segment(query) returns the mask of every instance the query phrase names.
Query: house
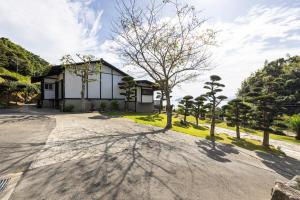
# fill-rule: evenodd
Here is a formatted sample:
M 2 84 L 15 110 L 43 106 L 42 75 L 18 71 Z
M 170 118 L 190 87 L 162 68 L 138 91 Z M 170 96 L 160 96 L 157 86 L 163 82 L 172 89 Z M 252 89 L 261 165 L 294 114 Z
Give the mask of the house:
M 69 105 L 73 105 L 75 111 L 81 111 L 81 78 L 71 73 L 62 66 L 58 65 L 52 67 L 46 75 L 37 77 L 32 77 L 31 81 L 32 83 L 41 82 L 41 97 L 40 101 L 42 107 L 55 108 L 62 110 Z M 95 74 L 91 77 L 94 81 L 86 83 L 86 90 L 85 94 L 86 102 L 86 109 L 89 110 L 93 107 L 98 110 L 101 102 L 106 102 L 107 108 L 109 108 L 111 101 L 118 101 L 120 110 L 124 109 L 125 97 L 120 94 L 121 90 L 118 85 L 123 77 L 129 75 L 102 59 L 99 60 L 91 62 L 91 64 L 101 63 L 101 73 Z M 153 93 L 152 82 L 145 80 L 138 80 L 136 83 L 136 98 L 130 100 L 129 105 L 130 110 L 138 112 L 153 112 Z M 84 64 L 82 63 L 77 63 L 77 65 Z

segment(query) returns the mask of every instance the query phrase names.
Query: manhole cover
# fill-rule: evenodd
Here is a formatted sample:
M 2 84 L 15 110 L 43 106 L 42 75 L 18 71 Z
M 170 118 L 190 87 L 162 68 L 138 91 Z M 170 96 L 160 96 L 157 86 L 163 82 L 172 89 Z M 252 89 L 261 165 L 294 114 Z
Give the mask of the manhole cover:
M 10 179 L 11 178 L 6 178 L 8 179 L 4 179 L 0 180 L 0 192 L 4 191 L 6 187 L 7 186 Z

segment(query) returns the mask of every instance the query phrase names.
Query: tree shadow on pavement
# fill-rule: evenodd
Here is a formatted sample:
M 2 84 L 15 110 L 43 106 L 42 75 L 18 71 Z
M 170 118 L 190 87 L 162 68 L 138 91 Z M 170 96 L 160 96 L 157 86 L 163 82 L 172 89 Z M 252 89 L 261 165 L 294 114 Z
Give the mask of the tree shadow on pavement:
M 25 176 L 26 182 L 20 183 L 14 195 L 18 198 L 22 194 L 24 199 L 40 199 L 45 198 L 45 194 L 57 195 L 57 198 L 63 198 L 65 194 L 69 198 L 82 198 L 91 197 L 95 199 L 149 199 L 161 197 L 162 200 L 168 192 L 168 200 L 172 196 L 175 200 L 186 199 L 176 187 L 172 184 L 180 182 L 183 179 L 192 180 L 194 170 L 202 170 L 197 166 L 192 166 L 189 162 L 194 158 L 187 153 L 185 154 L 187 147 L 183 148 L 177 147 L 164 138 L 165 130 L 161 129 L 152 129 L 154 131 L 129 133 L 130 132 L 116 132 L 112 135 L 105 135 L 92 131 L 85 137 L 78 139 L 64 141 L 63 143 L 57 142 L 45 147 L 42 152 L 51 152 L 42 157 L 41 163 L 55 157 L 60 158 L 65 153 L 74 152 L 76 159 L 72 158 L 59 162 L 33 167 Z M 177 174 L 175 161 L 179 159 L 184 160 L 187 169 L 190 169 L 182 176 Z M 94 151 L 95 155 L 86 157 L 84 153 L 93 153 Z M 32 192 L 25 194 L 31 188 L 35 188 Z M 193 187 L 194 183 L 190 183 L 190 187 Z M 74 196 L 80 194 L 87 196 Z M 91 136 L 92 132 L 95 136 Z M 70 148 L 63 148 L 67 146 Z
M 206 155 L 210 158 L 219 162 L 231 162 L 231 160 L 225 157 L 229 154 L 239 154 L 239 151 L 232 146 L 234 145 L 220 143 L 216 142 L 214 146 L 210 140 L 200 140 L 195 142 L 199 148 L 199 151 L 202 152 L 206 153 Z
M 299 175 L 300 173 L 300 161 L 294 158 L 288 157 L 290 156 L 272 154 L 264 152 L 259 151 L 255 153 L 257 154 L 256 155 L 262 159 L 262 163 L 266 165 L 268 167 L 273 170 L 277 173 L 288 179 L 290 179 L 296 175 Z

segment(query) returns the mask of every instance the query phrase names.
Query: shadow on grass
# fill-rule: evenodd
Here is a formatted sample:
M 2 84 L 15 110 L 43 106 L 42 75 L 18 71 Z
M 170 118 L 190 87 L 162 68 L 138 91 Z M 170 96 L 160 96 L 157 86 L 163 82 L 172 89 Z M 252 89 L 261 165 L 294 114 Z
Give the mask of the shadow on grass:
M 145 121 L 150 122 L 160 121 L 163 120 L 163 117 L 159 116 L 159 114 L 155 114 L 153 115 L 149 115 L 138 117 L 136 119 Z
M 176 121 L 173 123 L 175 127 L 176 126 L 183 128 L 187 128 L 191 127 L 195 129 L 203 131 L 208 130 L 208 127 L 203 126 L 199 126 L 198 124 L 198 126 L 192 123 L 190 123 L 184 124 L 179 121 Z

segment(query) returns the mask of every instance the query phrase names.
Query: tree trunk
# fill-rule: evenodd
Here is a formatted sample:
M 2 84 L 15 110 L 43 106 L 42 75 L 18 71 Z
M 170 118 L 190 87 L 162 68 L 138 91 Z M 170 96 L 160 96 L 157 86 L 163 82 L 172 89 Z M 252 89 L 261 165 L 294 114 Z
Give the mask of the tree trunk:
M 85 112 L 85 82 L 83 78 L 82 77 L 82 82 L 81 97 L 81 111 L 84 112 Z
M 300 131 L 298 131 L 295 138 L 297 139 L 295 140 L 300 140 Z
M 268 147 L 269 147 L 269 135 L 268 131 L 264 130 L 263 144 L 263 146 Z
M 170 97 L 169 92 L 164 93 L 166 94 L 166 103 L 167 103 L 166 107 L 167 119 L 167 123 L 165 127 L 165 129 L 171 129 L 172 127 L 172 107 Z
M 199 119 L 198 115 L 196 118 L 195 116 L 196 122 L 197 128 L 198 126 L 199 122 L 198 124 Z
M 236 135 L 237 139 L 240 139 L 240 126 L 238 122 L 236 125 Z
M 186 120 L 187 112 L 185 110 L 184 117 L 184 124 L 186 124 Z
M 161 112 L 163 105 L 163 92 L 160 99 L 159 110 L 159 114 L 161 114 Z
M 213 101 L 212 110 L 211 123 L 210 132 L 210 136 L 213 147 L 214 150 L 215 148 L 215 98 Z

